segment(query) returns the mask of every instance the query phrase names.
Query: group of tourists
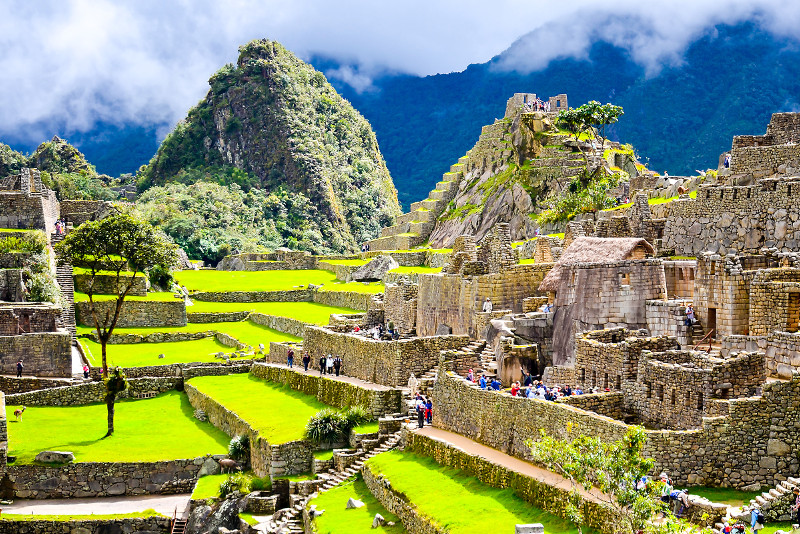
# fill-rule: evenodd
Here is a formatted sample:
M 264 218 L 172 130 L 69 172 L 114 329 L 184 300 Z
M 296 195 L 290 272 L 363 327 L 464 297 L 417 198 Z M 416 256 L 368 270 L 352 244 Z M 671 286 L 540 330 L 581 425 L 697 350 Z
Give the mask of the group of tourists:
M 326 374 L 339 376 L 343 364 L 343 360 L 341 356 L 333 357 L 330 353 L 326 356 L 324 355 L 319 358 L 319 370 L 321 375 Z M 303 351 L 302 362 L 305 372 L 307 372 L 311 363 L 311 356 L 307 351 Z M 293 368 L 295 352 L 291 347 L 287 353 L 287 364 L 289 368 Z
M 358 325 L 353 328 L 353 332 L 359 334 L 364 333 L 369 338 L 376 340 L 398 340 L 400 335 L 399 331 L 391 320 L 385 325 L 380 323 L 369 329 L 362 330 Z
M 563 397 L 588 393 L 599 393 L 604 390 L 598 387 L 590 388 L 585 391 L 579 386 L 572 387 L 568 385 L 547 387 L 542 381 L 535 379 L 532 375 L 521 368 L 523 378 L 522 382 L 518 381 L 512 382 L 510 388 L 504 388 L 501 382 L 497 376 L 489 377 L 484 373 L 476 380 L 475 374 L 473 369 L 469 369 L 466 379 L 473 383 L 477 383 L 481 389 L 508 392 L 511 396 L 553 401 Z
M 432 424 L 432 414 L 433 404 L 430 397 L 426 398 L 418 392 L 416 392 L 415 401 L 415 409 L 417 414 L 418 428 L 423 428 L 425 423 Z
M 57 235 L 64 235 L 66 231 L 66 223 L 64 220 L 60 219 L 56 221 L 55 226 L 55 230 Z
M 541 111 L 548 112 L 550 111 L 550 104 L 549 100 L 545 101 L 537 98 L 531 102 L 527 102 L 524 104 L 525 112 Z

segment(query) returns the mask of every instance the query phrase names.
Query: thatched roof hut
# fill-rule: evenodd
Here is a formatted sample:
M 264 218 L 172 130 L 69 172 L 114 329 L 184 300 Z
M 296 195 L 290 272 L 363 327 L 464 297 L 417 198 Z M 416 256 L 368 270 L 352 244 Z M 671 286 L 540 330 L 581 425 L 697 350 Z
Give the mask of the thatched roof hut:
M 614 238 L 578 237 L 565 249 L 561 256 L 539 286 L 539 291 L 556 291 L 565 266 L 583 263 L 604 263 L 645 258 L 654 254 L 654 248 L 646 240 L 639 238 Z

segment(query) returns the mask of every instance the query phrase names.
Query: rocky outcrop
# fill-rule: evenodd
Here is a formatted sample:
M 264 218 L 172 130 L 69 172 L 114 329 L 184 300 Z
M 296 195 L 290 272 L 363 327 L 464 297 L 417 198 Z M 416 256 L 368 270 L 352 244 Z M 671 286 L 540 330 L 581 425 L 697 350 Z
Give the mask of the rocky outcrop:
M 383 255 L 375 258 L 355 271 L 351 276 L 353 280 L 363 282 L 372 282 L 382 280 L 388 272 L 399 267 L 398 262 L 391 256 L 387 255 Z
M 302 249 L 303 241 L 324 242 L 334 251 L 355 250 L 357 244 L 377 236 L 382 226 L 391 225 L 400 211 L 396 191 L 369 123 L 333 89 L 324 76 L 276 42 L 259 39 L 241 47 L 237 65 L 227 65 L 208 80 L 211 88 L 204 100 L 199 103 L 165 140 L 155 157 L 139 176 L 144 188 L 166 183 L 182 172 L 201 170 L 211 176 L 226 176 L 224 169 L 235 168 L 242 172 L 229 174 L 237 181 L 295 200 L 291 204 L 304 203 L 305 217 L 288 223 L 297 230 L 294 240 Z

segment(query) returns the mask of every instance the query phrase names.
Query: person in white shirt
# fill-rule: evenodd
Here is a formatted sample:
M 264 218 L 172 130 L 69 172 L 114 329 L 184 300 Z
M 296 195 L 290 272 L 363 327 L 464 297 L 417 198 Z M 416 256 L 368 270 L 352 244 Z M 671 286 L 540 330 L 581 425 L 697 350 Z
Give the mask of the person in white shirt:
M 493 308 L 493 306 L 491 301 L 489 297 L 487 297 L 484 303 L 482 308 L 483 312 L 492 312 Z

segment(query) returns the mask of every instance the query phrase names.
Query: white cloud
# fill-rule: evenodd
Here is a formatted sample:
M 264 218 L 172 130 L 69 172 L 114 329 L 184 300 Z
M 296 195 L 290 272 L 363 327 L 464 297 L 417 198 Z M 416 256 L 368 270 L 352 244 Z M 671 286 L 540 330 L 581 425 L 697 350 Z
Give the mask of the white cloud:
M 254 38 L 276 39 L 303 58 L 319 53 L 348 65 L 327 73 L 363 90 L 370 89 L 372 76 L 385 71 L 423 75 L 461 70 L 471 63 L 485 62 L 517 41 L 501 63 L 501 67 L 528 71 L 544 66 L 554 57 L 582 56 L 598 37 L 629 49 L 634 58 L 652 70 L 663 64 L 678 62 L 685 47 L 715 24 L 755 20 L 778 34 L 796 36 L 800 31 L 800 6 L 776 0 L 617 0 L 610 6 L 587 0 L 567 0 L 557 4 L 516 0 L 462 0 L 383 2 L 364 0 L 317 2 L 309 0 L 177 0 L 172 1 L 46 0 L 34 2 L 2 2 L 0 11 L 0 137 L 40 139 L 36 125 L 51 123 L 67 130 L 85 130 L 98 120 L 116 123 L 173 124 L 206 93 L 208 77 L 224 63 L 235 61 L 238 46 Z

